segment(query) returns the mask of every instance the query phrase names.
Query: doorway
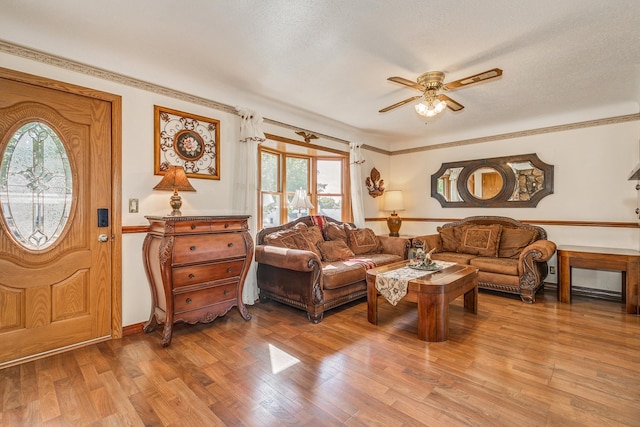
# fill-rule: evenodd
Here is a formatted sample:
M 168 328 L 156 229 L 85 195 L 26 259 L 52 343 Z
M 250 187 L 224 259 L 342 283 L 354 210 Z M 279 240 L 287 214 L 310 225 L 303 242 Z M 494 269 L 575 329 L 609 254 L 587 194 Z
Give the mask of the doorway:
M 0 68 L 0 343 L 0 368 L 100 341 L 121 337 L 121 170 L 121 98 L 115 95 Z

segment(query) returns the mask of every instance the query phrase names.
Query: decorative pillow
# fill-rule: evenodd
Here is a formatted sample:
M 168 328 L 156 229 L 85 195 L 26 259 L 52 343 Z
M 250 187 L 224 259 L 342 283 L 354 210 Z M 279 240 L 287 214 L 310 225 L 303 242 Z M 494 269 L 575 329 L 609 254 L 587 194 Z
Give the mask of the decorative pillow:
M 460 252 L 459 248 L 463 235 L 466 226 L 453 226 L 451 227 L 438 227 L 437 230 L 439 232 L 442 243 L 442 252 Z
M 349 248 L 353 251 L 354 255 L 380 253 L 382 249 L 382 245 L 380 241 L 373 231 L 369 228 L 359 229 L 350 229 L 344 228 L 347 236 L 347 241 Z
M 305 250 L 313 252 L 321 258 L 321 254 L 316 245 L 311 243 L 305 235 L 307 232 L 307 225 L 301 224 L 305 227 L 299 227 L 301 223 L 293 228 L 279 231 L 265 236 L 264 240 L 265 244 L 275 246 L 293 249 Z
M 342 260 L 351 258 L 355 255 L 351 249 L 347 245 L 344 241 L 340 240 L 333 241 L 325 241 L 318 244 L 318 247 L 322 256 L 322 260 L 329 262 Z
M 497 257 L 502 229 L 501 225 L 496 224 L 492 225 L 467 225 L 463 233 L 460 243 L 459 252 L 469 254 L 490 257 Z
M 325 216 L 321 215 L 310 215 L 309 218 L 312 224 L 318 226 L 323 235 L 325 234 L 325 229 L 328 223 Z
M 347 241 L 347 236 L 344 227 L 340 225 L 333 223 L 327 223 L 325 230 L 325 235 L 327 240 L 331 241 L 340 240 L 346 243 Z
M 316 225 L 315 225 L 307 227 L 306 236 L 309 241 L 316 247 L 319 243 L 324 242 L 324 237 L 323 235 L 320 227 Z
M 503 227 L 500 242 L 498 256 L 502 258 L 518 258 L 524 248 L 536 240 L 537 234 L 537 230 L 531 230 L 516 228 Z

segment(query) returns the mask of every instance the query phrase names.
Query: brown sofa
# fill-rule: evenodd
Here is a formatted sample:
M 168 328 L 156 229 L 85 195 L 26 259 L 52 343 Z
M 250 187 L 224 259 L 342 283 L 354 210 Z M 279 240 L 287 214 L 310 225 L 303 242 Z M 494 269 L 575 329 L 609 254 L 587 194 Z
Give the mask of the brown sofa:
M 432 259 L 472 265 L 479 268 L 479 288 L 495 290 L 519 295 L 524 302 L 531 303 L 535 302 L 535 294 L 543 285 L 548 272 L 547 262 L 556 251 L 555 243 L 547 240 L 546 230 L 538 226 L 528 225 L 511 218 L 495 216 L 474 216 L 438 227 L 438 234 L 416 237 L 413 242 L 421 242 L 426 252 L 435 249 L 431 256 Z
M 354 224 L 339 222 L 325 216 L 305 216 L 281 226 L 268 228 L 259 231 L 256 238 L 255 259 L 257 263 L 257 280 L 261 303 L 271 299 L 306 311 L 310 321 L 317 323 L 322 320 L 325 311 L 366 296 L 366 269 L 406 259 L 410 243 L 408 239 L 398 237 L 376 236 L 371 229 L 357 229 Z

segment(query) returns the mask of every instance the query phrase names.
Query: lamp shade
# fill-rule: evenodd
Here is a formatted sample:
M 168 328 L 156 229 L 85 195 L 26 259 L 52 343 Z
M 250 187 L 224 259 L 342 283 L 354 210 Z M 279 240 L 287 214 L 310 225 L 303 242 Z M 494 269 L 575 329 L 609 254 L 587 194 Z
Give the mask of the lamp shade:
M 384 194 L 384 198 L 383 211 L 401 211 L 405 209 L 404 207 L 403 194 L 401 190 L 387 190 Z
M 169 166 L 169 167 L 161 181 L 153 188 L 154 190 L 179 191 L 196 191 L 189 182 L 183 167 L 181 166 Z
M 290 208 L 295 209 L 306 209 L 314 207 L 309 198 L 305 190 L 301 189 L 297 189 L 295 193 L 293 198 L 290 204 Z
M 183 167 L 181 166 L 169 166 L 162 180 L 154 188 L 154 190 L 160 190 L 173 191 L 173 194 L 170 199 L 170 205 L 173 209 L 170 215 L 175 216 L 182 216 L 180 209 L 182 205 L 182 201 L 181 197 L 178 193 L 178 191 L 196 191 L 189 182 Z

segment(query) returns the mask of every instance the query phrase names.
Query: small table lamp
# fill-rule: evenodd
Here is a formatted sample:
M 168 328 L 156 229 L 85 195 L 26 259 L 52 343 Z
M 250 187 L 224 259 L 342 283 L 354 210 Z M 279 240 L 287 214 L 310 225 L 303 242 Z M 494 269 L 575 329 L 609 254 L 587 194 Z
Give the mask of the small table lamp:
M 170 205 L 173 209 L 169 216 L 182 216 L 180 209 L 182 202 L 181 196 L 178 193 L 178 191 L 196 191 L 189 182 L 183 167 L 181 166 L 169 166 L 163 178 L 153 189 L 158 190 L 173 191 L 173 194 L 170 199 Z
M 401 190 L 389 190 L 384 193 L 384 200 L 383 211 L 391 211 L 391 213 L 387 220 L 387 224 L 390 231 L 389 237 L 390 236 L 398 237 L 402 221 L 395 211 L 403 211 L 404 209 L 403 195 Z
M 298 217 L 300 217 L 300 209 L 309 209 L 314 208 L 314 205 L 311 203 L 307 193 L 304 189 L 298 189 L 295 193 L 293 198 L 289 206 L 292 209 L 298 209 Z

